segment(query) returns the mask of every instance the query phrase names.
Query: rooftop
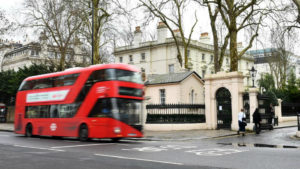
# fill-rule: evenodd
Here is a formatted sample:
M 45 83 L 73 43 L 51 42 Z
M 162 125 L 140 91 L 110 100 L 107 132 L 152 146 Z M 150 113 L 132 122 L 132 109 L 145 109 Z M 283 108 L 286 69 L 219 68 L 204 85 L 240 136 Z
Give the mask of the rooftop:
M 192 74 L 194 73 L 197 77 L 198 76 L 200 80 L 201 78 L 196 72 L 192 71 L 189 71 L 185 72 L 176 73 L 162 74 L 152 74 L 147 77 L 147 81 L 146 81 L 145 85 L 164 84 L 169 83 L 178 83 L 182 81 Z

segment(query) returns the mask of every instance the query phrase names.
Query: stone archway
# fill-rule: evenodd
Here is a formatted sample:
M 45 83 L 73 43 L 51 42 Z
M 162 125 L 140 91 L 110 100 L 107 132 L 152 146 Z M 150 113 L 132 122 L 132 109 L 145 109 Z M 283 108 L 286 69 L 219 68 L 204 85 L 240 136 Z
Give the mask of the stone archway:
M 217 122 L 217 128 L 220 129 L 231 129 L 232 119 L 232 111 L 231 98 L 231 94 L 229 90 L 224 87 L 222 87 L 218 89 L 216 93 L 216 98 Z
M 240 72 L 228 72 L 230 73 L 222 72 L 218 72 L 217 74 L 207 75 L 205 79 L 205 104 L 206 124 L 208 129 L 226 128 L 234 130 L 238 130 L 238 113 L 243 106 L 243 98 L 244 86 L 243 81 L 244 75 Z M 230 94 L 230 103 L 224 99 L 218 98 L 219 92 L 225 92 L 225 96 Z M 220 117 L 225 114 L 224 110 L 227 110 L 228 114 L 224 115 L 224 118 Z M 218 106 L 222 106 L 222 110 L 220 112 L 219 110 L 221 107 Z M 232 116 L 230 120 L 229 114 Z M 230 114 L 229 111 L 231 107 Z M 226 97 L 229 98 L 229 96 Z

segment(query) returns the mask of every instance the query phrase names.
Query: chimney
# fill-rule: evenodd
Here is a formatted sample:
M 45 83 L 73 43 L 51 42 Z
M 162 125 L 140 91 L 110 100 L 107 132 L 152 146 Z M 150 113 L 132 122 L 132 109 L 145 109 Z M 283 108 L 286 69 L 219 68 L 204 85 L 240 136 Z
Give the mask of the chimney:
M 47 40 L 46 31 L 45 30 L 41 32 L 39 38 L 40 41 L 46 41 Z
M 137 47 L 138 45 L 139 47 L 139 44 L 142 40 L 142 33 L 140 29 L 140 26 L 137 26 L 135 29 L 134 34 L 134 38 L 133 45 Z
M 202 34 L 201 32 L 200 41 L 201 42 L 206 44 L 210 44 L 210 38 L 208 32 L 203 32 Z
M 164 22 L 159 22 L 158 26 L 157 27 L 157 41 L 160 43 L 166 42 L 165 41 L 167 37 L 168 29 Z
M 180 30 L 178 29 L 174 30 L 173 31 L 175 35 L 175 36 L 180 37 L 181 37 Z

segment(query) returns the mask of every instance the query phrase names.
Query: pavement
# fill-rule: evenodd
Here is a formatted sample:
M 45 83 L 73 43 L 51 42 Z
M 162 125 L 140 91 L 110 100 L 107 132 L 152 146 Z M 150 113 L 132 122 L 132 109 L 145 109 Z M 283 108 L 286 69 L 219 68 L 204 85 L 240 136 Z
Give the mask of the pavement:
M 190 140 L 205 139 L 222 137 L 229 136 L 237 135 L 237 131 L 225 130 L 189 130 L 169 131 L 146 131 L 148 130 L 144 131 L 144 140 L 150 140 L 154 141 L 165 140 L 174 140 L 178 141 L 183 140 Z M 289 121 L 285 122 L 281 122 L 278 126 L 274 126 L 274 129 L 293 127 L 297 126 L 297 121 Z M 14 124 L 12 123 L 0 123 L 0 131 L 14 132 Z M 296 135 L 296 130 L 295 133 Z

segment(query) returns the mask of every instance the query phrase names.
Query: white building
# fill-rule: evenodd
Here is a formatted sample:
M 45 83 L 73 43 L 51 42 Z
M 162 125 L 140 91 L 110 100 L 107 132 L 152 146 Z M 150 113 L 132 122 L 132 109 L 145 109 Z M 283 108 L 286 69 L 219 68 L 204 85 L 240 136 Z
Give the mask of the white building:
M 123 63 L 132 64 L 140 68 L 142 72 L 145 72 L 146 76 L 150 74 L 163 74 L 180 72 L 187 71 L 182 67 L 181 67 L 177 59 L 177 52 L 176 45 L 174 39 L 168 36 L 168 29 L 161 21 L 157 28 L 157 40 L 144 42 L 142 40 L 142 33 L 140 27 L 136 27 L 134 34 L 134 40 L 132 45 L 119 47 L 115 49 L 114 54 L 116 57 L 116 63 Z M 207 33 L 201 33 L 200 41 L 194 40 L 191 41 L 188 51 L 190 70 L 197 72 L 203 79 L 206 74 L 214 74 L 214 64 L 213 45 L 210 44 L 210 39 Z M 239 71 L 243 72 L 244 75 L 249 75 L 249 70 L 254 63 L 252 56 L 245 54 L 239 61 Z M 224 59 L 221 71 L 229 71 L 230 65 L 230 59 L 227 55 Z M 245 77 L 245 82 L 246 86 L 250 84 L 250 79 Z
M 7 41 L 1 41 L 0 46 L 0 51 L 1 71 L 12 70 L 17 71 L 19 68 L 27 66 L 28 67 L 34 63 L 44 63 L 54 62 L 58 62 L 60 58 L 60 53 L 57 47 L 52 45 L 47 44 L 47 38 L 42 31 L 40 38 L 39 37 L 40 42 L 30 42 L 23 45 L 19 43 L 11 43 Z M 74 46 L 74 48 L 68 48 L 66 56 L 66 62 L 71 65 L 74 65 L 74 63 L 85 63 L 89 62 L 89 58 L 88 58 L 86 53 L 81 50 L 81 45 L 79 41 Z
M 253 50 L 246 52 L 251 55 L 252 55 L 255 61 L 255 65 L 254 66 L 257 71 L 257 74 L 255 79 L 258 80 L 262 77 L 262 75 L 269 73 L 271 74 L 272 72 L 270 67 L 270 63 L 275 62 L 277 61 L 276 57 L 278 57 L 278 50 L 275 48 L 265 48 L 267 49 Z M 287 56 L 290 63 L 287 69 L 287 73 L 291 72 L 289 71 L 294 71 L 296 78 L 300 78 L 300 58 L 296 56 L 292 53 L 288 52 L 288 55 L 290 56 Z M 276 79 L 276 78 L 274 74 L 273 75 L 275 81 Z

